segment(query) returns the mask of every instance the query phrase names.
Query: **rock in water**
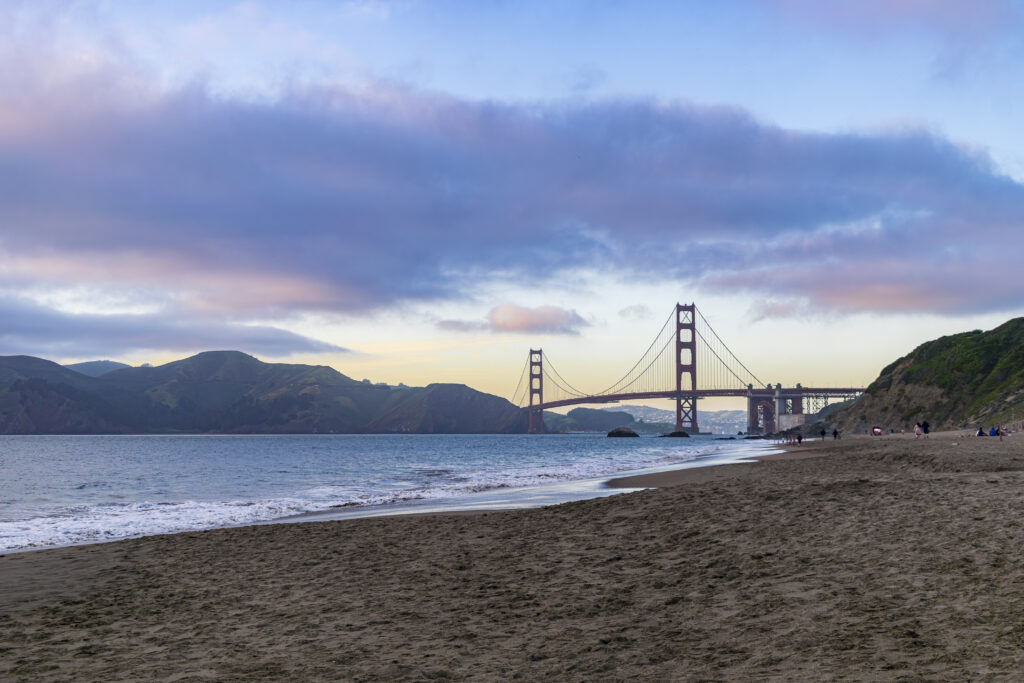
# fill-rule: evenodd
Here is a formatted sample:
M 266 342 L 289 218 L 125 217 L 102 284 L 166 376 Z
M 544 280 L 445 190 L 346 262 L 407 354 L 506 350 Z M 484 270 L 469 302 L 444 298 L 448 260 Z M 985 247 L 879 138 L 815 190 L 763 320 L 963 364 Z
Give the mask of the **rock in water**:
M 608 432 L 607 437 L 638 437 L 639 435 L 634 431 L 625 427 L 618 427 Z
M 675 431 L 668 434 L 661 435 L 664 437 L 689 437 L 690 435 L 685 431 Z

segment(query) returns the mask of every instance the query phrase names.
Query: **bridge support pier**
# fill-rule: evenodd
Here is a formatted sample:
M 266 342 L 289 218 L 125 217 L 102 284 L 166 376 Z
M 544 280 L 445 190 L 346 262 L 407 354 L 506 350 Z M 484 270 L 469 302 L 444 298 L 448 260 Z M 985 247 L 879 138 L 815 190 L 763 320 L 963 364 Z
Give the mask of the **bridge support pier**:
M 776 422 L 778 422 L 778 417 L 787 413 L 787 404 L 786 399 L 782 397 L 782 388 L 781 384 L 776 384 L 774 395 L 775 405 L 775 410 Z
M 776 425 L 779 432 L 803 425 L 805 420 L 803 407 L 804 393 L 801 384 L 797 383 L 794 389 L 783 389 L 780 385 L 776 385 L 775 393 L 777 406 L 776 415 Z
M 759 434 L 774 433 L 776 429 L 776 423 L 778 403 L 775 396 L 769 395 L 765 391 L 755 394 L 752 385 L 748 385 L 747 394 L 747 434 Z
M 676 397 L 676 417 L 675 430 L 678 431 L 685 429 L 692 433 L 698 433 L 697 410 L 697 401 L 696 397 Z
M 781 384 L 769 385 L 764 389 L 754 389 L 752 384 L 747 387 L 747 432 L 751 434 L 773 433 L 797 427 L 805 423 L 804 400 L 814 396 L 816 392 L 826 391 L 831 392 L 835 390 L 805 389 L 798 383 L 792 388 L 784 388 Z
M 748 434 L 756 434 L 757 420 L 756 410 L 754 402 L 753 389 L 752 385 L 748 384 L 746 400 L 747 407 L 746 432 Z

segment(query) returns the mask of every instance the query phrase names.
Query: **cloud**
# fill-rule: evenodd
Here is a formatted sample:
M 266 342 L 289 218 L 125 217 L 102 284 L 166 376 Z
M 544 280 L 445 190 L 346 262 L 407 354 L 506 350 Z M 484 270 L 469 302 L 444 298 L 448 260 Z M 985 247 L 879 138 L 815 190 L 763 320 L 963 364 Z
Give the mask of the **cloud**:
M 465 299 L 484 285 L 530 282 L 535 289 L 578 269 L 635 280 L 664 279 L 720 292 L 805 301 L 811 310 L 973 312 L 1009 310 L 1024 300 L 1024 275 L 992 258 L 990 246 L 1015 243 L 1024 225 L 1024 186 L 1002 175 L 987 154 L 921 129 L 829 134 L 782 130 L 734 108 L 637 99 L 527 103 L 477 102 L 381 84 L 292 88 L 274 100 L 246 101 L 209 95 L 201 86 L 163 92 L 114 64 L 56 79 L 23 77 L 46 69 L 29 61 L 25 70 L 0 69 L 0 280 L 8 289 L 74 286 L 163 290 L 192 318 L 214 312 L 252 321 L 298 311 L 366 312 L 406 302 Z M 581 321 L 514 314 L 511 309 L 483 323 L 493 330 L 578 331 Z
M 620 317 L 630 320 L 643 320 L 648 319 L 651 315 L 651 311 L 649 307 L 643 304 L 634 304 L 620 310 L 618 313 Z
M 213 349 L 230 349 L 274 357 L 282 357 L 300 353 L 347 352 L 344 348 L 274 327 L 233 324 L 224 322 L 183 318 L 170 315 L 142 314 L 101 315 L 66 313 L 7 297 L 0 300 L 0 355 L 23 354 L 41 356 L 86 358 L 93 357 L 112 357 L 143 351 L 174 351 L 195 352 Z
M 771 319 L 799 317 L 807 314 L 806 306 L 803 302 L 795 300 L 771 300 L 763 299 L 754 302 L 747 311 L 747 317 L 754 322 Z
M 490 310 L 485 321 L 442 320 L 437 324 L 441 329 L 460 332 L 476 332 L 481 331 L 501 333 L 548 334 L 578 335 L 581 328 L 590 324 L 575 311 L 548 305 L 532 308 L 506 304 L 494 307 Z
M 488 331 L 490 328 L 487 322 L 483 321 L 471 321 L 451 319 L 437 321 L 437 327 L 442 330 L 463 333 Z
M 810 25 L 815 30 L 824 29 L 872 42 L 888 37 L 895 37 L 903 43 L 924 37 L 923 49 L 933 51 L 929 74 L 934 81 L 949 84 L 974 73 L 984 73 L 994 68 L 1002 60 L 1015 61 L 1020 50 L 1020 32 L 1024 22 L 1024 7 L 1015 0 L 987 0 L 983 2 L 965 2 L 961 0 L 858 0 L 854 2 L 823 2 L 816 0 L 773 0 L 772 5 L 787 21 Z
M 543 306 L 531 308 L 505 304 L 493 308 L 488 315 L 488 320 L 492 329 L 505 332 L 571 334 L 578 334 L 580 328 L 589 325 L 575 310 L 568 310 L 554 306 Z
M 899 30 L 922 30 L 937 34 L 946 39 L 961 40 L 977 40 L 994 34 L 1005 28 L 1011 19 L 1020 19 L 1020 6 L 1012 0 L 987 0 L 983 2 L 964 2 L 960 0 L 859 0 L 855 2 L 822 2 L 814 0 L 773 0 L 774 7 L 795 19 L 806 20 L 841 29 L 873 34 Z
M 592 64 L 580 65 L 573 69 L 566 79 L 566 84 L 569 91 L 575 94 L 580 95 L 588 93 L 602 86 L 608 79 L 608 75 L 603 69 L 596 65 Z

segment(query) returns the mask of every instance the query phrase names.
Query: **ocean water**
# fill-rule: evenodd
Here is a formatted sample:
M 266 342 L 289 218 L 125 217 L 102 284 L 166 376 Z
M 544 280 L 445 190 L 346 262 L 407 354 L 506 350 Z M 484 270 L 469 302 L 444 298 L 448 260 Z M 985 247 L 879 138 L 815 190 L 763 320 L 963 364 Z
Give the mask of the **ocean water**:
M 361 516 L 433 510 L 537 506 L 621 492 L 602 486 L 604 479 L 627 473 L 731 462 L 764 452 L 764 442 L 720 441 L 706 437 L 609 439 L 601 435 L 121 435 L 113 436 L 0 436 L 0 552 L 111 540 L 128 537 L 258 523 Z

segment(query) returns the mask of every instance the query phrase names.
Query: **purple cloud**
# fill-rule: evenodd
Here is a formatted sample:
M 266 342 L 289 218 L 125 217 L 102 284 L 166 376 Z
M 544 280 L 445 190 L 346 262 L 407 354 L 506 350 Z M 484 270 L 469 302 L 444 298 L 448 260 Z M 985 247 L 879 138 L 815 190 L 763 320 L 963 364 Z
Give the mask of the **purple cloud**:
M 578 335 L 581 328 L 590 324 L 575 311 L 548 305 L 532 308 L 506 304 L 494 307 L 490 310 L 485 321 L 442 320 L 437 325 L 442 329 L 460 332 L 477 332 L 482 331 L 502 333 L 557 334 L 570 335 Z
M 803 300 L 811 310 L 977 312 L 1012 309 L 1024 298 L 1024 275 L 990 260 L 989 245 L 1015 243 L 1024 224 L 1024 186 L 1000 174 L 988 155 L 922 130 L 833 134 L 803 133 L 767 125 L 736 109 L 640 100 L 523 104 L 469 101 L 382 86 L 353 90 L 330 88 L 296 90 L 269 104 L 216 99 L 197 89 L 164 94 L 138 91 L 112 78 L 24 90 L 4 106 L 0 136 L 0 274 L 6 287 L 61 285 L 167 288 L 192 310 L 266 319 L 286 310 L 360 312 L 415 300 L 460 299 L 495 279 L 536 284 L 580 267 L 642 281 L 654 277 L 701 285 L 711 291 Z M 547 329 L 579 330 L 580 322 L 571 321 Z
M 947 38 L 959 40 L 975 40 L 1003 29 L 1011 19 L 1020 18 L 1020 6 L 1012 0 L 987 0 L 983 2 L 964 2 L 960 0 L 859 0 L 855 2 L 822 2 L 815 0 L 772 0 L 777 9 L 796 19 L 813 21 L 837 28 L 873 34 L 892 30 L 925 29 Z

